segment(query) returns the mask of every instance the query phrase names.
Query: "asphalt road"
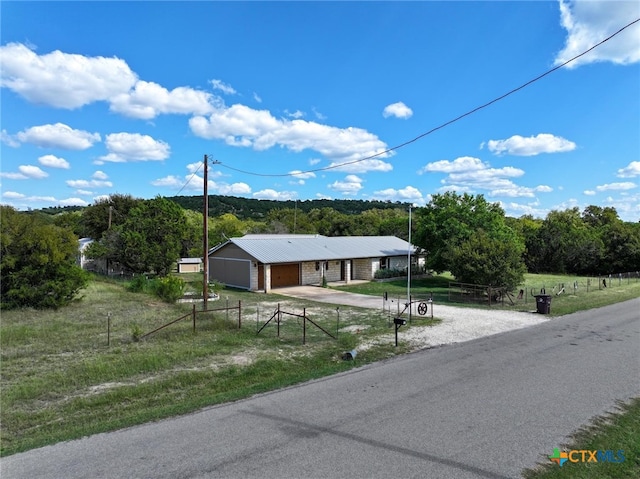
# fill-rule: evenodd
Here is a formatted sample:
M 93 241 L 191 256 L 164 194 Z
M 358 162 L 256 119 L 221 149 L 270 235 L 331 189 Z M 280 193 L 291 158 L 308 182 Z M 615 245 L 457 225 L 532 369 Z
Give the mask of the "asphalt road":
M 423 351 L 356 369 L 347 373 L 168 420 L 46 447 L 1 459 L 2 479 L 15 478 L 172 478 L 426 478 L 517 478 L 525 467 L 533 466 L 566 441 L 567 436 L 594 416 L 613 409 L 618 401 L 640 396 L 640 298 L 625 303 L 559 318 L 539 325 L 453 345 Z

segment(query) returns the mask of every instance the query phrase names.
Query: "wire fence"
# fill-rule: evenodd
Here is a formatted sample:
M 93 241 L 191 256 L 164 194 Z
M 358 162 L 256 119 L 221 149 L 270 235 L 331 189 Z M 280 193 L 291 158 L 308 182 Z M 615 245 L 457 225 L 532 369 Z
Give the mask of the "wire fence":
M 640 271 L 602 275 L 567 277 L 562 280 L 553 279 L 526 282 L 520 285 L 513 291 L 502 287 L 454 282 L 449 283 L 448 294 L 448 302 L 471 303 L 489 305 L 513 305 L 531 303 L 536 301 L 536 296 L 543 295 L 550 295 L 554 296 L 569 295 L 577 296 L 609 288 L 613 288 L 640 282 Z

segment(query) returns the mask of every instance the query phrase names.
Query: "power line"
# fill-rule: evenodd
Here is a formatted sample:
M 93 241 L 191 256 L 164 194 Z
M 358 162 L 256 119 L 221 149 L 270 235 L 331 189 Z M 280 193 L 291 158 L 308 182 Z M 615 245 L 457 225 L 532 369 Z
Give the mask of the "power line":
M 198 168 L 191 176 L 186 182 L 180 189 L 176 194 L 178 197 L 181 192 L 191 181 L 202 167 L 204 164 L 205 163 L 201 163 Z
M 372 155 L 358 159 L 334 165 L 292 173 L 273 174 L 257 173 L 239 169 L 220 163 L 221 166 L 237 172 L 254 176 L 269 177 L 284 177 L 295 176 L 329 170 L 377 158 L 404 147 L 479 111 L 523 89 L 580 58 L 613 38 L 629 27 L 640 22 L 640 18 L 638 18 L 623 27 L 608 37 L 579 54 L 570 59 L 500 96 L 457 117 L 429 130 L 410 140 Z

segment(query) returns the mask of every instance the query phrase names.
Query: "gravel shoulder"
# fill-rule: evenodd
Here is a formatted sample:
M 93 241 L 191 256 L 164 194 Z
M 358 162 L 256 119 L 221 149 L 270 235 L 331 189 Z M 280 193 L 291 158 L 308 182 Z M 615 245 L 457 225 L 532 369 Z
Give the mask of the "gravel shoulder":
M 466 308 L 434 304 L 433 309 L 433 317 L 442 321 L 434 326 L 420 326 L 412 325 L 408 328 L 401 327 L 398 334 L 398 340 L 410 344 L 413 349 L 423 349 L 467 341 L 491 335 L 532 326 L 549 321 L 552 317 L 534 312 L 520 312 Z M 397 308 L 397 304 L 384 303 L 382 298 L 312 286 L 299 286 L 287 288 L 280 288 L 272 292 L 286 296 L 331 304 L 355 306 L 380 310 L 384 307 L 393 310 Z M 375 344 L 389 343 L 395 341 L 394 332 L 380 337 L 373 342 L 361 344 L 357 349 L 364 350 Z M 432 306 L 428 307 L 427 318 L 432 315 Z M 412 312 L 417 318 L 417 312 Z

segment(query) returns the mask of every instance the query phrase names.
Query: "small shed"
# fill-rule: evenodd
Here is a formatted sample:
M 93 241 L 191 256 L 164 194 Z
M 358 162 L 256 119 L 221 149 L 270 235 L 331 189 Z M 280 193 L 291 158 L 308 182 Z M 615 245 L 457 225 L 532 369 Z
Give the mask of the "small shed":
M 201 272 L 202 262 L 201 258 L 182 258 L 177 262 L 177 267 L 178 273 L 197 273 Z

